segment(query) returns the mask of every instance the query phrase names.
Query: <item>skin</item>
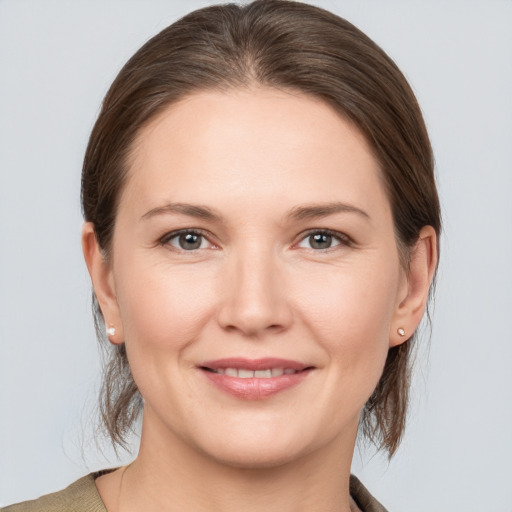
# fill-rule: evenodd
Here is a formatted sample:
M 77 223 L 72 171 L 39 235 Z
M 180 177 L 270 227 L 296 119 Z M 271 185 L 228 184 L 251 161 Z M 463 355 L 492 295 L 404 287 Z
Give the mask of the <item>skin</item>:
M 360 412 L 380 378 L 389 347 L 405 342 L 421 321 L 436 261 L 436 240 L 433 228 L 425 227 L 411 252 L 408 272 L 400 264 L 389 202 L 383 187 L 379 165 L 364 137 L 353 125 L 320 100 L 302 94 L 263 88 L 226 92 L 199 92 L 169 107 L 142 129 L 134 148 L 116 219 L 111 257 L 107 262 L 98 248 L 91 223 L 84 224 L 82 240 L 85 258 L 107 326 L 116 327 L 111 343 L 125 343 L 133 375 L 145 402 L 140 452 L 133 464 L 97 479 L 97 487 L 110 512 L 139 510 L 252 511 L 356 510 L 347 489 Z M 215 388 L 197 367 L 201 362 L 229 357 L 278 357 L 301 361 L 315 368 L 300 384 L 263 400 L 247 401 Z M 223 218 L 215 220 L 164 210 L 169 202 L 206 206 Z M 170 233 L 188 228 L 204 232 L 200 248 L 186 251 Z M 289 217 L 297 208 L 340 203 L 349 207 L 326 215 Z M 327 229 L 336 233 L 329 248 L 317 248 L 311 235 Z M 398 335 L 397 328 L 405 328 L 405 338 Z

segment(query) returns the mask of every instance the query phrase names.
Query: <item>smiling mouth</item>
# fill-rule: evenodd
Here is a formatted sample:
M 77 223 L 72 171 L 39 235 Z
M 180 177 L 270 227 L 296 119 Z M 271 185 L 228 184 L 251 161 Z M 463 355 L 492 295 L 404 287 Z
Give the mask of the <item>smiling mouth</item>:
M 198 368 L 212 384 L 223 391 L 240 399 L 247 400 L 262 400 L 288 389 L 295 387 L 305 380 L 316 367 L 288 359 L 274 358 L 249 359 L 243 358 L 227 358 L 202 363 Z
M 280 377 L 284 375 L 292 375 L 314 368 L 312 367 L 307 367 L 301 370 L 297 370 L 292 368 L 285 368 L 285 367 L 254 370 L 243 368 L 237 368 L 231 367 L 214 369 L 206 367 L 201 367 L 203 370 L 230 377 L 246 379 L 253 378 L 260 378 L 267 379 L 275 377 Z
M 285 375 L 292 375 L 313 369 L 312 365 L 305 364 L 298 361 L 286 359 L 270 357 L 255 359 L 250 359 L 239 357 L 233 357 L 214 360 L 206 361 L 201 364 L 200 369 L 228 377 L 245 378 L 276 378 Z

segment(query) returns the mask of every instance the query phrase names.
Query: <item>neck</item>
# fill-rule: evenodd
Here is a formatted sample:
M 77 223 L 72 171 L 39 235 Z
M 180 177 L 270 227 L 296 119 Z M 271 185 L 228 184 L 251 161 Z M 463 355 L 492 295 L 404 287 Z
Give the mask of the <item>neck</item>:
M 214 459 L 192 447 L 180 439 L 169 437 L 168 430 L 163 436 L 156 425 L 144 421 L 140 451 L 137 458 L 124 473 L 120 491 L 118 512 L 129 512 L 137 510 L 158 510 L 164 512 L 187 510 L 215 512 L 246 511 L 285 512 L 318 511 L 347 512 L 351 511 L 349 489 L 350 468 L 357 427 L 344 439 L 340 436 L 322 447 L 289 462 L 275 463 L 266 467 L 237 467 Z

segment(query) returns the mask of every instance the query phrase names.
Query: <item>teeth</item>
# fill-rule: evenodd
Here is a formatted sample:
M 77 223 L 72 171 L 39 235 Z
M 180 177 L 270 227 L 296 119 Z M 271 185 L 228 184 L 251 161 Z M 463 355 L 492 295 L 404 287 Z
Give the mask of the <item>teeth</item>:
M 283 375 L 289 375 L 297 373 L 297 371 L 293 369 L 276 368 L 261 370 L 252 371 L 252 370 L 232 368 L 224 368 L 226 369 L 219 368 L 214 371 L 219 374 L 224 374 L 229 377 L 248 378 L 264 378 L 279 377 Z
M 266 370 L 259 370 L 254 372 L 256 378 L 269 378 L 272 376 L 271 371 L 270 369 Z

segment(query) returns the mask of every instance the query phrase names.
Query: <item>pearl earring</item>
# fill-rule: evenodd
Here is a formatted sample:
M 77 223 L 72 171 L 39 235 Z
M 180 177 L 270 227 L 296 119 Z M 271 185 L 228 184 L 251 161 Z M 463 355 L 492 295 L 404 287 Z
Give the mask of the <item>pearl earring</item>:
M 397 329 L 397 333 L 402 337 L 405 336 L 405 329 L 401 327 Z
M 116 330 L 115 327 L 108 327 L 106 331 L 109 336 L 114 336 L 116 334 Z

